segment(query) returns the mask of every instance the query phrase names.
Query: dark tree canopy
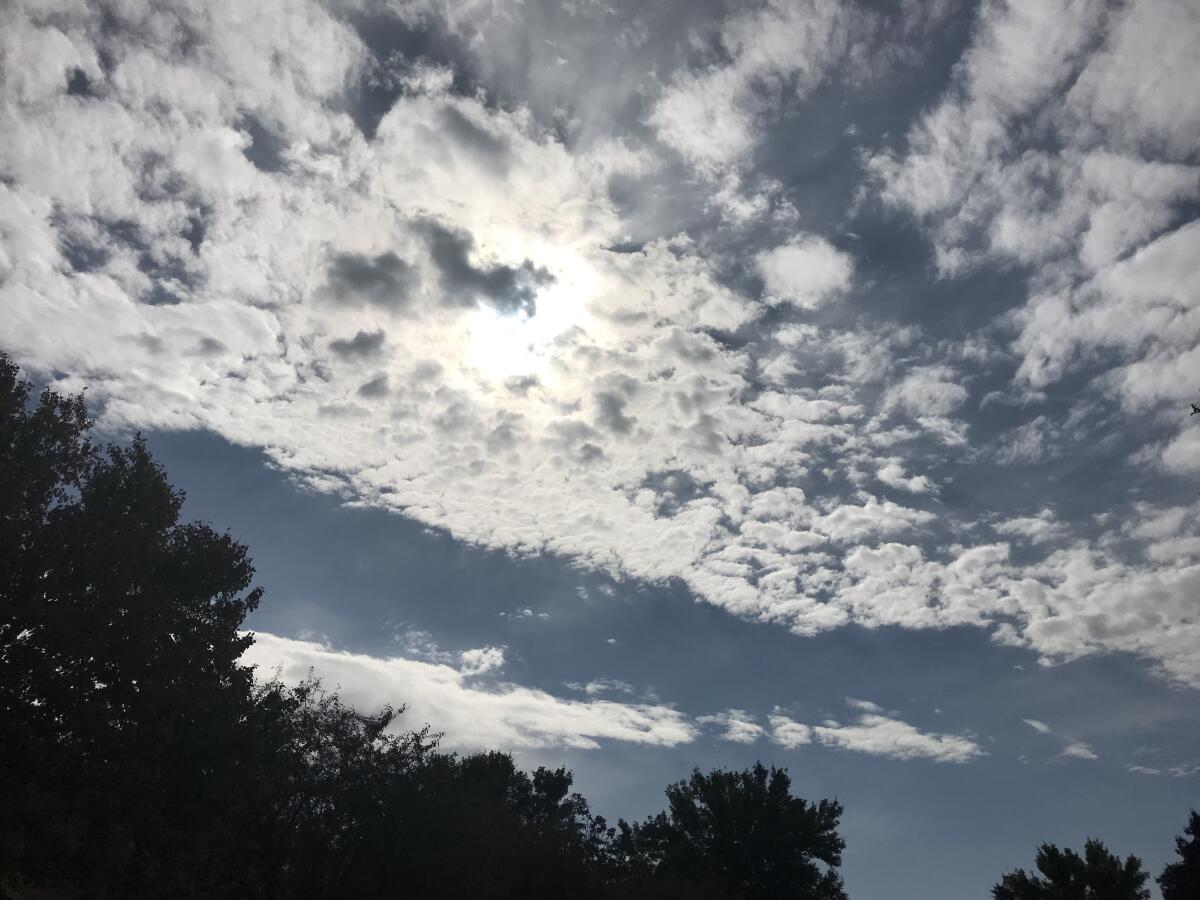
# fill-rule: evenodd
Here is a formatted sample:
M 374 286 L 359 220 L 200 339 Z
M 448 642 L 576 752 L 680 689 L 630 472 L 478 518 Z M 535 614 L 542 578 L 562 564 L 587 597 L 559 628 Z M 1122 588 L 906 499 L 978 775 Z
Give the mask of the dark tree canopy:
M 1148 900 L 1150 893 L 1145 885 L 1149 877 L 1138 858 L 1130 856 L 1123 862 L 1099 841 L 1087 840 L 1082 857 L 1070 849 L 1060 849 L 1052 844 L 1041 844 L 1037 853 L 1036 866 L 1040 876 L 1027 873 L 1021 869 L 1007 875 L 992 889 L 993 900 Z
M 252 796 L 252 786 L 241 783 L 254 749 L 245 743 L 253 689 L 251 673 L 236 662 L 250 639 L 237 631 L 259 598 L 244 547 L 206 526 L 179 523 L 182 495 L 172 489 L 142 442 L 101 451 L 89 441 L 90 422 L 82 399 L 44 391 L 35 403 L 14 364 L 0 356 L 0 716 L 3 819 L 0 823 L 0 865 L 38 883 L 69 877 L 132 891 L 134 878 L 185 897 L 211 853 L 237 854 L 218 828 L 197 839 L 193 823 L 237 816 L 235 798 Z
M 1197 900 L 1200 896 L 1200 814 L 1192 810 L 1184 832 L 1186 836 L 1179 836 L 1176 840 L 1176 851 L 1180 860 L 1167 864 L 1157 880 L 1165 900 Z
M 837 900 L 845 897 L 837 871 L 845 843 L 836 832 L 842 808 L 836 801 L 824 800 L 814 805 L 791 795 L 787 771 L 757 764 L 749 771 L 715 771 L 706 775 L 695 769 L 690 778 L 667 788 L 668 810 L 639 824 L 619 823 L 618 849 L 629 868 L 674 884 L 700 883 L 722 892 L 717 895 L 759 900 L 782 898 Z

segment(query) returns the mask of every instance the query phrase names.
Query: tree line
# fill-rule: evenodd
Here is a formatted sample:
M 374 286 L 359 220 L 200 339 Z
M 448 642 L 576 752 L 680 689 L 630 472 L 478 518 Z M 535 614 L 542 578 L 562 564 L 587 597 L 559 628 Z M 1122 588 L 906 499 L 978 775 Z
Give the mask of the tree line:
M 182 521 L 183 493 L 173 488 L 140 437 L 128 446 L 95 444 L 84 396 L 35 391 L 11 359 L 0 355 L 0 900 L 99 898 L 478 898 L 484 900 L 623 898 L 721 900 L 842 900 L 840 805 L 835 799 L 810 802 L 792 795 L 788 771 L 759 763 L 742 771 L 696 771 L 666 789 L 666 809 L 642 822 L 609 822 L 591 811 L 564 768 L 522 771 L 505 752 L 458 754 L 443 751 L 429 728 L 409 732 L 396 726 L 403 709 L 355 710 L 313 678 L 297 686 L 259 680 L 239 659 L 253 638 L 240 629 L 262 598 L 245 546 L 206 524 Z M 1123 861 L 1091 841 L 1082 856 L 1047 844 L 1038 849 L 1036 873 L 1010 872 L 991 890 L 995 900 L 1141 900 L 1149 877 L 1133 856 Z M 1200 816 L 1193 812 L 1173 862 L 1158 879 L 1167 900 L 1200 899 Z

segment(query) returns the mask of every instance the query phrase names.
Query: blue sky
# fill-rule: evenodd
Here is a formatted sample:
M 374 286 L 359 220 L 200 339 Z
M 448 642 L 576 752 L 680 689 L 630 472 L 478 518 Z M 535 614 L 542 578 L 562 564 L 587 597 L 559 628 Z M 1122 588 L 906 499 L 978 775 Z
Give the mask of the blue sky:
M 407 725 L 434 724 L 453 748 L 510 748 L 527 764 L 567 762 L 600 813 L 635 817 L 659 809 L 662 787 L 695 765 L 787 764 L 801 793 L 845 802 L 846 884 L 855 897 L 977 897 L 1044 839 L 1077 846 L 1089 834 L 1161 867 L 1200 778 L 1200 527 L 1196 494 L 1200 433 L 1186 414 L 1200 387 L 1197 52 L 1200 12 L 1189 2 L 787 3 L 297 2 L 257 9 L 233 3 L 12 6 L 0 41 L 0 344 L 39 379 L 88 394 L 105 434 L 142 432 L 188 498 L 187 514 L 226 527 L 250 545 L 266 595 L 249 661 L 292 680 L 314 668 L 358 704 L 408 703 Z

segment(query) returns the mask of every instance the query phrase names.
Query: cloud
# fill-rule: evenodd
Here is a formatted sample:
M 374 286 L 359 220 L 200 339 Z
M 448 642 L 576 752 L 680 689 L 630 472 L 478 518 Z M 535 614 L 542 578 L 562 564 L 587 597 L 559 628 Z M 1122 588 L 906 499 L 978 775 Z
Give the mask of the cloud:
M 1055 735 L 1054 730 L 1042 721 L 1034 719 L 1021 720 L 1040 735 L 1051 735 L 1062 741 L 1064 747 L 1057 756 L 1064 758 L 1087 760 L 1098 760 L 1099 756 L 1088 743 L 1082 741 Z
M 1054 499 L 1004 498 L 986 523 L 961 487 L 995 475 L 989 468 L 1063 457 L 1087 433 L 1061 409 L 1037 407 L 1068 374 L 1107 416 L 1112 430 L 1143 439 L 1168 471 L 1191 471 L 1197 441 L 1166 415 L 1195 367 L 1195 225 L 1179 221 L 1195 196 L 1195 165 L 1161 112 L 1114 114 L 1095 86 L 1126 78 L 1133 64 L 1179 103 L 1186 126 L 1194 101 L 1156 55 L 1192 27 L 1194 14 L 1142 2 L 1104 18 L 1091 4 L 986 4 L 953 86 L 910 131 L 903 147 L 879 153 L 869 162 L 874 184 L 894 208 L 912 212 L 947 276 L 975 265 L 1033 272 L 1019 305 L 974 341 L 943 342 L 896 305 L 895 320 L 851 309 L 873 285 L 824 237 L 762 221 L 769 236 L 743 249 L 656 207 L 653 228 L 629 218 L 610 187 L 614 172 L 660 171 L 664 141 L 703 174 L 701 193 L 722 191 L 725 171 L 747 167 L 778 98 L 809 96 L 836 75 L 850 85 L 880 19 L 840 3 L 769 4 L 735 13 L 721 24 L 719 51 L 687 71 L 664 68 L 644 127 L 593 120 L 607 141 L 569 140 L 525 104 L 462 88 L 466 73 L 426 67 L 403 70 L 373 126 L 346 112 L 382 63 L 344 20 L 313 1 L 237 15 L 229 2 L 173 9 L 126 3 L 111 16 L 86 5 L 10 17 L 0 38 L 0 299 L 6 348 L 22 363 L 65 390 L 88 386 L 103 427 L 123 431 L 205 428 L 243 446 L 263 447 L 272 463 L 319 489 L 444 529 L 456 539 L 515 554 L 556 554 L 586 567 L 657 584 L 671 579 L 734 615 L 808 635 L 853 624 L 927 629 L 971 625 L 1054 663 L 1125 651 L 1169 679 L 1200 685 L 1200 525 L 1185 516 L 1170 534 L 1126 531 L 1112 523 L 1157 515 L 1122 498 L 1106 526 Z M 1017 425 L 970 420 L 974 385 L 1030 405 Z M 1053 499 L 1062 523 L 1021 521 Z M 247 159 L 269 135 L 278 165 Z M 936 28 L 911 10 L 911 36 Z M 759 272 L 768 299 L 747 293 Z
M 816 740 L 828 745 L 870 754 L 905 760 L 923 758 L 939 762 L 962 763 L 987 754 L 974 741 L 960 736 L 922 732 L 905 722 L 877 714 L 865 714 L 854 725 L 814 726 L 813 731 Z
M 675 149 L 700 170 L 709 173 L 742 160 L 753 148 L 759 136 L 760 122 L 772 111 L 771 92 L 803 98 L 830 77 L 868 27 L 868 16 L 854 6 L 820 0 L 786 3 L 773 0 L 760 8 L 736 13 L 722 24 L 718 39 L 725 62 L 677 74 L 652 110 L 648 120 L 662 141 Z
M 618 679 L 601 678 L 590 681 L 585 684 L 576 682 L 567 682 L 563 685 L 572 690 L 583 692 L 589 696 L 593 696 L 605 693 L 616 693 L 633 694 L 637 693 L 632 685 Z
M 886 711 L 877 704 L 871 701 L 847 697 L 845 702 L 849 707 L 863 712 L 875 714 L 881 714 Z
M 449 302 L 470 307 L 479 302 L 490 304 L 500 311 L 508 313 L 522 311 L 531 316 L 536 313 L 536 299 L 539 289 L 553 283 L 554 277 L 548 270 L 527 259 L 518 266 L 495 264 L 478 266 L 471 261 L 476 248 L 474 238 L 465 231 L 448 227 L 433 221 L 422 221 L 417 228 L 428 242 L 432 261 L 439 273 L 444 296 Z
M 1179 778 L 1184 777 L 1190 777 L 1200 774 L 1200 766 L 1193 764 L 1187 764 L 1162 768 L 1163 767 L 1151 767 L 1135 764 L 1128 764 L 1125 769 L 1131 773 L 1152 776 Z
M 803 308 L 813 308 L 850 287 L 853 271 L 853 262 L 850 256 L 837 250 L 826 240 L 813 236 L 800 236 L 785 244 L 757 255 L 755 261 L 768 298 L 774 302 L 791 302 Z
M 1068 744 L 1061 752 L 1060 756 L 1077 759 L 1088 760 L 1096 760 L 1100 758 L 1087 743 L 1075 741 Z
M 932 493 L 936 491 L 936 487 L 926 475 L 907 476 L 901 462 L 897 460 L 888 460 L 876 473 L 876 477 L 881 483 L 898 490 L 904 490 L 916 494 Z
M 386 337 L 381 329 L 372 332 L 358 331 L 352 339 L 337 339 L 330 342 L 329 347 L 331 351 L 342 359 L 349 360 L 371 357 L 379 353 L 383 346 Z
M 1044 509 L 1034 516 L 1017 516 L 995 523 L 992 527 L 997 533 L 1035 544 L 1049 543 L 1069 536 L 1069 530 L 1064 523 L 1058 520 L 1053 511 L 1049 509 Z
M 1187 89 L 1187 55 L 1179 49 L 1200 39 L 1200 12 L 1183 0 L 1137 0 L 1108 15 L 1104 3 L 1022 1 L 984 4 L 972 41 L 943 100 L 909 129 L 904 153 L 881 152 L 869 161 L 886 203 L 910 211 L 928 230 L 940 271 L 952 276 L 988 261 L 1024 264 L 1031 273 L 1025 305 L 1009 317 L 1018 332 L 1011 348 L 1018 356 L 1017 388 L 1042 392 L 1076 372 L 1092 372 L 1092 389 L 1116 398 L 1129 411 L 1143 413 L 1183 401 L 1182 373 L 1195 370 L 1200 324 L 1194 291 L 1200 230 L 1185 211 L 1200 195 L 1200 172 L 1188 130 L 1200 115 L 1194 93 Z M 1051 430 L 1031 423 L 1009 436 L 999 458 L 1010 463 L 1043 458 Z M 1163 445 L 1162 464 L 1183 470 L 1173 443 Z
M 719 727 L 721 740 L 743 744 L 752 744 L 766 733 L 764 728 L 757 722 L 753 716 L 740 709 L 730 709 L 720 713 L 700 716 L 695 720 L 699 725 L 713 725 Z
M 787 749 L 793 749 L 812 743 L 812 729 L 807 725 L 795 721 L 785 716 L 776 714 L 769 717 L 771 741 Z
M 342 302 L 353 302 L 361 300 L 386 308 L 400 309 L 409 302 L 415 279 L 415 274 L 411 266 L 392 251 L 388 251 L 373 256 L 355 253 L 336 253 L 331 257 L 327 271 L 328 291 Z
M 503 648 L 493 647 L 483 647 L 460 652 L 460 671 L 465 675 L 480 675 L 503 668 L 505 661 L 505 656 Z
M 503 682 L 487 683 L 478 679 L 494 672 L 504 659 L 498 647 L 463 652 L 460 667 L 399 657 L 377 657 L 334 650 L 316 643 L 259 632 L 242 660 L 257 667 L 260 678 L 269 678 L 277 670 L 284 683 L 298 683 L 313 669 L 329 688 L 335 687 L 348 702 L 366 711 L 389 703 L 408 706 L 400 727 L 419 727 L 427 723 L 444 732 L 447 746 L 464 749 L 569 747 L 595 749 L 603 739 L 659 746 L 675 746 L 693 741 L 697 730 L 679 711 L 659 705 L 564 700 L 538 690 Z
M 903 379 L 889 388 L 884 401 L 884 409 L 901 409 L 917 417 L 944 417 L 954 412 L 966 401 L 968 394 L 956 372 L 948 366 L 939 365 L 916 368 L 907 373 Z
M 568 700 L 534 689 L 495 679 L 504 662 L 503 648 L 487 647 L 450 654 L 438 649 L 426 633 L 404 631 L 408 651 L 424 657 L 374 656 L 337 650 L 325 642 L 288 638 L 259 632 L 242 661 L 255 667 L 260 680 L 278 676 L 284 683 L 295 684 L 314 673 L 358 708 L 369 710 L 387 704 L 407 706 L 398 727 L 418 727 L 429 724 L 443 732 L 446 746 L 459 749 L 568 747 L 593 750 L 606 740 L 667 747 L 694 742 L 703 727 L 715 727 L 721 740 L 747 745 L 765 737 L 790 750 L 812 743 L 903 760 L 923 758 L 941 762 L 963 763 L 985 754 L 973 741 L 959 736 L 924 732 L 904 722 L 878 713 L 876 704 L 850 699 L 849 704 L 862 712 L 856 724 L 803 725 L 777 712 L 769 716 L 766 728 L 752 714 L 738 708 L 690 718 L 672 707 L 655 702 L 621 702 L 591 698 L 608 693 L 634 694 L 632 685 L 607 678 L 566 687 L 587 694 L 588 700 Z
M 921 731 L 912 725 L 883 713 L 883 709 L 873 702 L 848 698 L 847 704 L 861 713 L 854 724 L 844 725 L 831 720 L 816 726 L 802 724 L 778 713 L 769 718 L 772 741 L 790 750 L 814 742 L 827 746 L 902 760 L 923 759 L 960 764 L 988 754 L 977 743 L 966 737 Z

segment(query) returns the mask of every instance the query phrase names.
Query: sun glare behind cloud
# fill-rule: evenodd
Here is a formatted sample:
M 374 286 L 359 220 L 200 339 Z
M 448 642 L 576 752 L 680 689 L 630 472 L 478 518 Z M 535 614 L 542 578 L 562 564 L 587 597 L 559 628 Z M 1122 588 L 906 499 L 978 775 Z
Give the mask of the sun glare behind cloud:
M 465 363 L 489 380 L 501 380 L 514 377 L 535 375 L 542 379 L 549 376 L 554 341 L 572 328 L 586 328 L 589 321 L 588 302 L 596 292 L 597 278 L 587 263 L 574 254 L 564 255 L 552 268 L 556 280 L 537 292 L 534 312 L 505 313 L 490 307 L 483 307 L 471 313 L 466 323 Z

